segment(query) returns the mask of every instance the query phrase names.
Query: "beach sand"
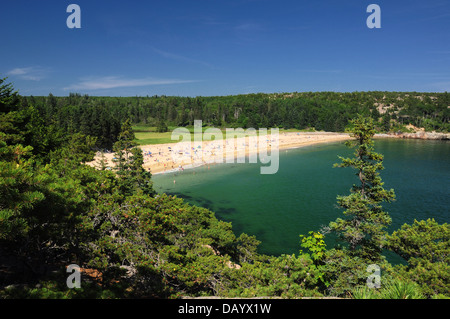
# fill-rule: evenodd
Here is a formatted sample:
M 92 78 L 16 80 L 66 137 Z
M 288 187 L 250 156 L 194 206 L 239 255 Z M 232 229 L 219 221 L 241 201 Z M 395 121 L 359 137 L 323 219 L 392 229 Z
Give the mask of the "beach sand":
M 211 165 L 215 163 L 225 163 L 227 159 L 237 163 L 237 158 L 242 158 L 245 156 L 254 156 L 254 160 L 260 161 L 259 153 L 260 149 L 264 150 L 263 154 L 271 155 L 271 148 L 276 148 L 278 142 L 278 151 L 294 148 L 323 143 L 342 141 L 350 139 L 349 134 L 341 133 L 319 132 L 291 132 L 278 134 L 278 140 L 275 135 L 271 135 L 269 130 L 268 134 L 255 139 L 247 137 L 243 137 L 213 141 L 169 143 L 167 144 L 143 145 L 139 147 L 143 150 L 144 158 L 144 163 L 143 167 L 148 170 L 153 174 L 158 174 L 187 169 L 204 165 Z M 113 163 L 114 153 L 105 153 L 104 156 L 108 167 L 113 168 L 115 164 Z M 88 165 L 96 167 L 102 154 L 98 153 L 93 162 L 87 163 Z M 257 144 L 259 139 L 261 144 Z

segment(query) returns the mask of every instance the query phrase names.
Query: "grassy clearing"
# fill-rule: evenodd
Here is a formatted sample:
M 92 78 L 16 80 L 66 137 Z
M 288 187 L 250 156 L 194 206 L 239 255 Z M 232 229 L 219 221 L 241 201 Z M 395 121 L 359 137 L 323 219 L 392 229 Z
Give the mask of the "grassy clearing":
M 172 140 L 172 131 L 178 127 L 169 127 L 169 132 L 162 133 L 156 132 L 156 127 L 152 127 L 143 125 L 136 125 L 132 127 L 135 132 L 136 142 L 140 145 L 152 145 L 156 144 L 177 143 L 182 139 L 176 140 Z M 191 134 L 191 141 L 194 141 L 194 127 L 186 127 Z M 224 137 L 226 137 L 226 129 L 221 127 L 221 131 Z M 241 137 L 245 136 L 245 133 L 237 133 L 235 137 Z M 202 127 L 202 134 L 208 129 L 213 127 Z M 294 132 L 291 130 L 281 130 L 280 128 L 280 133 L 285 132 Z M 209 140 L 204 135 L 202 140 Z M 256 130 L 257 135 L 259 135 L 259 130 Z M 214 138 L 211 139 L 214 140 Z

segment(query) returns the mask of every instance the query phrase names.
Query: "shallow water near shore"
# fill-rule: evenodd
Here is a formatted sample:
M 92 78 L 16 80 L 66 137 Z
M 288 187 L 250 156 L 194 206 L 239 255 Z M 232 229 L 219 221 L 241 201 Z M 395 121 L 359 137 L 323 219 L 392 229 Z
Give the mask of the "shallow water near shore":
M 359 181 L 351 168 L 333 168 L 333 164 L 339 162 L 338 156 L 353 156 L 351 151 L 342 142 L 313 145 L 296 149 L 280 150 L 279 171 L 273 175 L 260 175 L 261 164 L 219 164 L 188 169 L 181 172 L 161 174 L 153 176 L 154 186 L 159 193 L 165 192 L 183 198 L 189 203 L 207 208 L 213 211 L 219 219 L 232 223 L 233 229 L 236 235 L 243 233 L 256 236 L 261 242 L 259 249 L 261 253 L 275 255 L 298 253 L 300 246 L 299 234 L 306 234 L 310 231 L 319 229 L 342 215 L 342 210 L 337 207 L 336 195 L 347 195 L 352 185 Z M 394 188 L 397 200 L 384 206 L 394 221 L 387 231 L 391 232 L 399 228 L 405 223 L 411 224 L 415 219 L 422 220 L 433 218 L 439 223 L 450 222 L 450 142 L 444 141 L 402 140 L 394 139 L 376 139 L 375 150 L 384 155 L 384 170 L 380 173 L 387 189 Z M 391 254 L 387 257 L 392 263 L 402 262 L 399 258 Z M 331 238 L 326 241 L 329 247 L 335 244 Z

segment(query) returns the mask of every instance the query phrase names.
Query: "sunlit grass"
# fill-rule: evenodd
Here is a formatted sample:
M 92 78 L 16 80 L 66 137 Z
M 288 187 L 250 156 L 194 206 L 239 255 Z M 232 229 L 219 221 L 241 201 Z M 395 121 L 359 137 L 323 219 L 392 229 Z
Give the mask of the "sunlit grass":
M 156 131 L 156 127 L 154 127 L 143 125 L 134 125 L 133 130 L 135 131 L 136 141 L 139 145 L 152 145 L 156 144 L 177 143 L 182 139 L 176 140 L 178 139 L 172 140 L 172 131 L 178 127 L 169 126 L 169 132 L 160 133 Z M 186 127 L 191 134 L 191 141 L 194 141 L 194 127 Z M 220 128 L 224 139 L 226 136 L 226 128 Z M 235 137 L 244 137 L 246 132 L 242 133 L 237 132 Z M 202 127 L 202 131 L 203 133 L 208 129 L 213 127 Z M 291 130 L 280 130 L 280 133 L 285 132 L 294 132 Z M 259 135 L 259 130 L 256 130 L 257 135 Z M 206 140 L 205 136 L 203 136 L 203 140 Z M 270 133 L 270 129 L 268 132 Z

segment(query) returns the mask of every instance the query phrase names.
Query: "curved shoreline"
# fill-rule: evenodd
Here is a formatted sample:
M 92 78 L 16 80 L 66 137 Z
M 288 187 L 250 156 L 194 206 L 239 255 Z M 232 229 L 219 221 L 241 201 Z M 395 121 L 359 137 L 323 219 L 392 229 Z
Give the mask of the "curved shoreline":
M 144 168 L 150 171 L 153 175 L 167 173 L 217 163 L 225 163 L 226 156 L 231 156 L 236 163 L 238 158 L 251 155 L 258 156 L 258 150 L 255 146 L 250 148 L 250 144 L 254 142 L 246 137 L 234 138 L 234 152 L 225 152 L 227 145 L 231 140 L 224 139 L 215 141 L 203 141 L 198 152 L 193 148 L 194 143 L 189 142 L 170 143 L 138 146 L 143 150 L 144 160 Z M 324 132 L 289 132 L 278 134 L 278 142 L 271 134 L 267 133 L 267 147 L 266 151 L 267 157 L 270 157 L 272 150 L 272 144 L 278 144 L 278 151 L 282 150 L 299 148 L 311 145 L 333 142 L 343 141 L 351 139 L 350 135 L 346 133 Z M 113 167 L 114 153 L 108 153 L 104 155 L 108 167 Z M 174 161 L 174 153 L 178 150 L 182 150 L 179 154 L 185 155 L 184 160 L 178 161 Z M 94 167 L 102 155 L 98 153 L 93 161 L 87 164 Z
M 179 163 L 174 163 L 171 158 L 170 154 L 166 152 L 158 153 L 165 161 L 156 162 L 159 158 L 150 158 L 145 161 L 144 167 L 149 169 L 153 175 L 161 174 L 208 165 L 215 164 L 225 163 L 225 157 L 231 153 L 221 152 L 217 155 L 210 151 L 202 152 L 202 161 L 200 162 L 192 158 L 190 160 Z M 348 133 L 306 132 L 283 133 L 279 134 L 278 147 L 278 151 L 282 150 L 299 148 L 311 145 L 349 140 L 351 138 Z M 258 155 L 258 150 L 249 148 L 247 137 L 235 138 L 235 144 L 237 146 L 232 154 L 234 161 L 243 156 L 247 157 L 251 155 Z M 219 144 L 224 151 L 226 140 L 219 140 L 217 141 L 203 141 L 202 148 L 204 150 L 209 148 L 215 149 Z M 154 149 L 160 149 L 163 151 L 165 148 L 174 147 L 174 144 L 160 144 L 156 145 L 147 145 L 141 146 L 144 152 Z M 271 152 L 271 146 L 266 149 Z
M 226 156 L 232 156 L 235 161 L 241 157 L 253 155 L 258 156 L 258 150 L 254 148 L 249 148 L 249 142 L 248 137 L 240 137 L 234 139 L 235 150 L 231 154 L 225 152 L 227 140 L 225 139 L 214 141 L 201 141 L 201 161 L 198 157 L 197 153 L 192 146 L 194 142 L 185 142 L 144 145 L 138 146 L 143 150 L 144 158 L 144 163 L 143 167 L 148 170 L 154 175 L 180 171 L 181 170 L 194 168 L 212 164 L 225 163 Z M 348 133 L 325 132 L 289 132 L 278 134 L 278 151 L 290 149 L 294 149 L 317 144 L 344 141 L 351 139 Z M 426 140 L 450 140 L 450 134 L 420 131 L 415 133 L 389 133 L 375 134 L 373 138 L 419 139 Z M 174 161 L 173 153 L 177 147 L 187 153 L 179 153 L 184 155 L 188 154 L 191 156 L 181 161 Z M 107 166 L 113 167 L 113 153 L 104 154 Z M 101 155 L 99 152 L 93 161 L 87 164 L 91 166 L 96 166 Z M 271 147 L 267 147 L 268 154 L 271 150 Z M 269 144 L 274 141 L 266 140 Z M 216 156 L 215 152 L 218 150 L 220 150 Z M 269 133 L 267 136 L 272 137 Z

